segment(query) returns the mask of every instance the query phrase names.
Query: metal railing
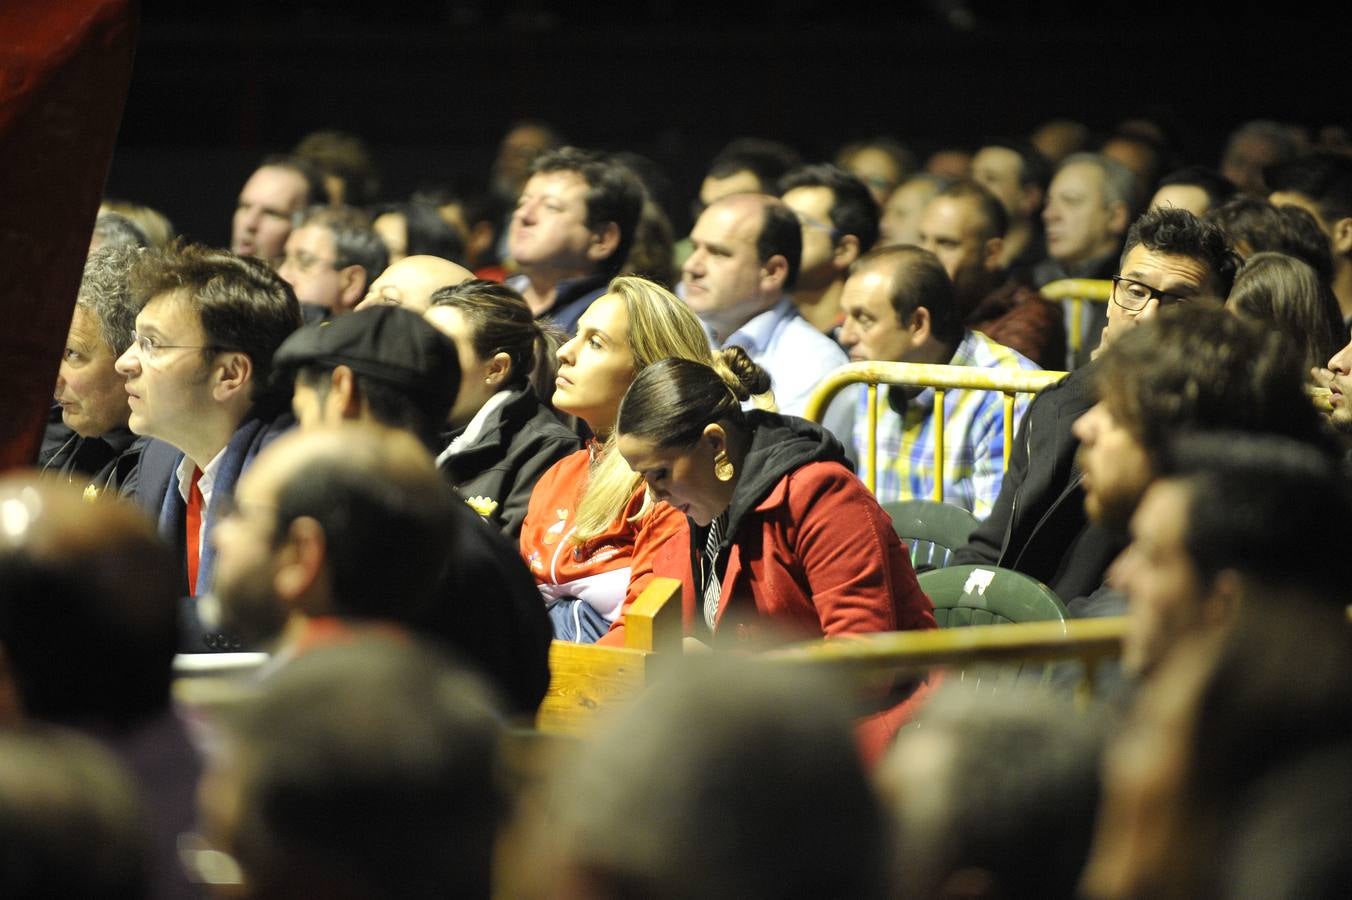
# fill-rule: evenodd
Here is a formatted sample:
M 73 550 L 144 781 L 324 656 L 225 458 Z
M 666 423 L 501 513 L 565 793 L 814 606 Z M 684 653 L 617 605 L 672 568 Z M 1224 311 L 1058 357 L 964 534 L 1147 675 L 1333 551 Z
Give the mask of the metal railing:
M 1108 303 L 1112 288 L 1112 281 L 1105 279 L 1079 279 L 1071 278 L 1052 281 L 1038 289 L 1039 294 L 1047 300 L 1059 302 L 1069 302 L 1071 306 L 1071 322 L 1068 338 L 1070 354 L 1069 358 L 1072 362 L 1076 359 L 1083 344 L 1084 306 L 1085 302 Z
M 877 466 L 878 384 L 934 388 L 935 394 L 933 417 L 937 468 L 933 500 L 943 502 L 944 418 L 944 403 L 947 390 L 974 390 L 999 391 L 1004 394 L 1004 464 L 1007 468 L 1013 441 L 1015 396 L 1020 393 L 1035 394 L 1066 376 L 1067 372 L 1035 370 L 1004 370 L 965 366 L 870 361 L 851 363 L 832 371 L 820 382 L 807 403 L 804 417 L 820 423 L 832 399 L 849 384 L 862 383 L 868 384 L 868 437 L 864 465 L 864 482 L 871 492 L 876 490 Z

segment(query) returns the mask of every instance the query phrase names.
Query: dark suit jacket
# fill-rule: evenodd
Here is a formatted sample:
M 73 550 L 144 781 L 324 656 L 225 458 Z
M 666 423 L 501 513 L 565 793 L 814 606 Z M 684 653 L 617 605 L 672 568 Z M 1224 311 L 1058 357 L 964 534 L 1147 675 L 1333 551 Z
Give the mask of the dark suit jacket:
M 226 635 L 205 630 L 198 617 L 195 599 L 189 595 L 187 580 L 185 523 L 186 507 L 178 488 L 177 469 L 185 454 L 166 442 L 156 439 L 150 441 L 144 449 L 135 479 L 124 487 L 126 491 L 157 520 L 159 533 L 174 550 L 180 573 L 181 594 L 185 598 L 181 608 L 181 652 L 224 651 L 242 649 L 237 641 Z M 203 524 L 205 540 L 198 568 L 198 594 L 206 594 L 214 578 L 215 548 L 210 539 L 220 508 L 219 499 L 232 494 L 238 478 L 264 447 L 295 424 L 291 415 L 287 413 L 273 420 L 250 418 L 241 423 L 226 446 L 223 458 L 215 477 L 212 502 L 205 512 Z
M 968 544 L 955 551 L 951 564 L 995 565 L 1020 571 L 1047 584 L 1066 601 L 1088 595 L 1101 586 L 1107 567 L 1125 545 L 1125 537 L 1087 521 L 1080 473 L 1074 459 L 1079 444 L 1070 430 L 1075 420 L 1095 403 L 1092 364 L 1077 370 L 1033 399 L 1020 425 L 1002 486 L 990 516 L 971 533 Z
M 477 441 L 445 459 L 439 467 L 464 498 L 485 497 L 499 504 L 486 519 L 510 538 L 518 538 L 535 483 L 554 463 L 581 448 L 581 439 L 566 427 L 528 389 L 514 393 L 490 415 Z

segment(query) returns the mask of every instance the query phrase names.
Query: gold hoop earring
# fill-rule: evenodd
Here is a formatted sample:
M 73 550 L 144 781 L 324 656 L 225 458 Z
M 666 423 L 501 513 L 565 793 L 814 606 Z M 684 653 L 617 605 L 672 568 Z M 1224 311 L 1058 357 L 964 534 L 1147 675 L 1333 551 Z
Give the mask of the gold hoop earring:
M 734 466 L 728 457 L 726 451 L 720 449 L 715 458 L 715 473 L 716 477 L 719 481 L 726 482 L 730 481 L 736 474 Z

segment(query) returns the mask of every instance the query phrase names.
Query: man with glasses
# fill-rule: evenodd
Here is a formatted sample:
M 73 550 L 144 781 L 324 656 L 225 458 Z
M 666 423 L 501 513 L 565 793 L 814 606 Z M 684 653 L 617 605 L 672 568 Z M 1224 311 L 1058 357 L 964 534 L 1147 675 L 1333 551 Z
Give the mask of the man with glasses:
M 371 227 L 366 215 L 355 208 L 314 206 L 309 209 L 301 223 L 286 240 L 284 258 L 277 272 L 294 289 L 306 322 L 320 321 L 349 312 L 365 297 L 369 286 L 388 264 L 388 253 L 383 243 Z
M 1080 441 L 1072 432 L 1073 423 L 1095 403 L 1093 362 L 1043 392 L 1032 402 L 1016 436 L 1008 470 L 991 514 L 970 536 L 968 544 L 956 551 L 952 563 L 997 565 L 1021 571 L 1049 585 L 1062 599 L 1086 596 L 1101 586 L 1106 567 L 1124 546 L 1123 534 L 1089 521 L 1085 514 L 1081 471 L 1075 460 Z M 1145 213 L 1131 226 L 1112 294 L 1103 341 L 1105 347 L 1140 323 L 1151 319 L 1164 307 L 1180 303 L 1220 305 L 1229 292 L 1239 261 L 1222 229 L 1199 220 L 1188 211 L 1158 207 Z
M 791 294 L 793 303 L 802 317 L 824 334 L 835 335 L 844 321 L 839 298 L 850 267 L 856 259 L 870 250 L 878 238 L 879 210 L 867 186 L 857 177 L 834 165 L 820 164 L 795 168 L 779 182 L 780 198 L 798 217 L 802 226 L 802 254 L 797 282 Z
M 272 353 L 301 322 L 298 304 L 289 286 L 263 263 L 199 245 L 185 245 L 147 254 L 131 269 L 130 280 L 134 297 L 141 304 L 131 346 L 116 361 L 116 370 L 126 378 L 131 431 L 154 438 L 143 451 L 137 476 L 125 489 L 157 518 L 161 535 L 176 549 L 182 594 L 190 598 L 209 591 L 214 570 L 214 549 L 207 537 L 215 524 L 216 500 L 230 494 L 238 477 L 264 445 L 291 423 L 283 416 L 290 393 L 271 384 Z M 229 642 L 200 632 L 193 604 L 188 603 L 184 642 L 189 649 L 230 650 Z

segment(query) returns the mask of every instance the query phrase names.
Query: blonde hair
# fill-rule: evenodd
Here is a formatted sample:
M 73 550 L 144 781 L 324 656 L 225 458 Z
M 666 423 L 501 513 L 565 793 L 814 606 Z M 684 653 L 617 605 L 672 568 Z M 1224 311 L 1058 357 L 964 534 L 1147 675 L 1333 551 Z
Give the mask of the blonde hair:
M 607 295 L 616 297 L 624 303 L 628 324 L 628 338 L 635 376 L 651 364 L 667 358 L 682 358 L 713 366 L 717 364 L 709 338 L 700 322 L 683 301 L 657 284 L 635 276 L 618 276 L 609 283 Z M 632 471 L 614 447 L 615 437 L 612 432 L 593 461 L 577 512 L 577 520 L 572 539 L 580 545 L 604 532 L 631 504 L 642 482 L 641 477 Z M 643 504 L 632 519 L 637 520 L 651 509 L 650 499 L 645 496 Z

